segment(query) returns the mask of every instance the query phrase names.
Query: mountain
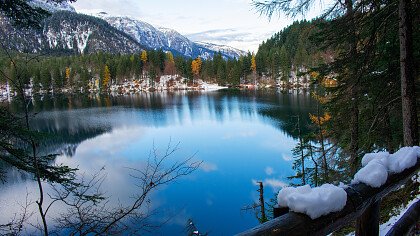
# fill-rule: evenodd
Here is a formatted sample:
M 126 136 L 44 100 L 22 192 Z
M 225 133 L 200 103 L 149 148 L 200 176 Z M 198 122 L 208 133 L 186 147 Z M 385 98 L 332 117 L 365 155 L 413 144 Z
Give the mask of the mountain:
M 199 47 L 208 49 L 216 52 L 220 52 L 224 55 L 227 55 L 228 57 L 235 58 L 233 57 L 239 58 L 239 57 L 247 54 L 246 52 L 226 45 L 219 45 L 211 43 L 201 42 L 195 42 L 195 44 Z
M 76 12 L 76 11 L 73 6 L 72 6 L 67 2 L 65 1 L 61 3 L 51 2 L 47 0 L 32 0 L 28 3 L 33 7 L 38 7 L 48 11 L 49 12 L 54 13 L 58 11 L 65 11 Z
M 145 48 L 130 36 L 116 29 L 103 20 L 90 16 L 84 15 L 69 11 L 61 11 L 58 10 L 45 20 L 41 29 L 20 27 L 14 25 L 10 19 L 0 14 L 0 38 L 8 49 L 16 50 L 20 52 L 31 53 L 37 53 L 41 52 L 74 54 L 81 53 L 93 53 L 99 51 L 114 53 L 128 53 L 137 52 Z
M 78 53 L 90 53 L 100 51 L 115 53 L 130 53 L 140 51 L 143 47 L 134 39 L 130 36 L 112 27 L 103 20 L 90 16 L 64 11 L 56 12 L 46 20 L 43 31 L 50 48 L 55 49 L 68 49 L 73 51 L 77 50 Z
M 143 45 L 145 45 L 151 49 L 161 49 L 165 51 L 171 51 L 177 54 L 183 55 L 189 57 L 195 56 L 192 52 L 193 44 L 191 41 L 174 30 L 162 28 L 158 29 L 148 23 L 137 20 L 132 19 L 128 17 L 123 17 L 109 16 L 106 12 L 102 12 L 96 15 L 96 16 L 107 21 L 110 25 L 123 32 L 129 35 L 135 39 Z
M 38 7 L 43 9 L 49 11 L 52 15 L 43 21 L 42 29 L 28 28 L 20 28 L 13 24 L 12 20 L 8 18 L 0 12 L 0 40 L 7 43 L 6 47 L 20 52 L 33 53 L 63 53 L 67 54 L 90 53 L 101 51 L 111 53 L 134 53 L 144 49 L 160 49 L 164 51 L 170 51 L 175 55 L 179 55 L 193 58 L 200 57 L 204 59 L 209 59 L 213 57 L 215 53 L 220 52 L 225 59 L 239 58 L 241 55 L 245 55 L 245 52 L 226 46 L 217 45 L 208 43 L 199 43 L 193 42 L 173 29 L 152 26 L 152 25 L 142 21 L 128 17 L 112 16 L 104 12 L 93 15 L 78 14 L 72 6 L 68 2 L 56 3 L 45 0 L 32 0 L 28 3 L 34 7 Z
M 175 54 L 193 58 L 198 57 L 206 59 L 212 58 L 214 54 L 220 52 L 224 58 L 238 58 L 242 55 L 245 55 L 245 52 L 228 46 L 223 46 L 207 43 L 199 43 L 193 42 L 175 30 L 161 27 L 155 27 L 148 23 L 125 16 L 111 16 L 104 12 L 100 12 L 100 13 L 94 15 L 108 22 L 113 27 L 126 33 L 136 39 L 140 44 L 145 45 L 152 49 L 161 49 L 165 51 L 170 51 Z

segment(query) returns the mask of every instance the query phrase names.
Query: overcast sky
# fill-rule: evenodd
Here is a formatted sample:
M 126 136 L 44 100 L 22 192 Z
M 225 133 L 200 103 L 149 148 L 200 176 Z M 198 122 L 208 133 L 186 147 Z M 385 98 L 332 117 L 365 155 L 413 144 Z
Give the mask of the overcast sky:
M 104 11 L 112 15 L 117 15 L 130 16 L 156 26 L 160 26 L 174 29 L 194 41 L 201 41 L 231 46 L 246 51 L 257 51 L 258 45 L 264 40 L 293 22 L 294 19 L 275 16 L 269 21 L 266 16 L 261 16 L 256 11 L 251 4 L 253 0 L 153 0 L 80 0 L 72 4 L 77 11 L 86 12 L 95 12 Z M 306 15 L 307 20 L 319 15 L 321 6 L 316 5 L 314 10 Z

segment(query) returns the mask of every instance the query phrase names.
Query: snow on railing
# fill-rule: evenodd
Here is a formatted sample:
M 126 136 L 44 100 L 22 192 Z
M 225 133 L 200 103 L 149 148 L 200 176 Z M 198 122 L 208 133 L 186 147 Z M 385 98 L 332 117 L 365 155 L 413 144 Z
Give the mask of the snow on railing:
M 316 188 L 312 188 L 308 185 L 295 188 L 293 187 L 286 187 L 279 192 L 278 199 L 280 209 L 275 207 L 274 212 L 283 212 L 283 215 L 238 235 L 326 235 L 335 231 L 346 225 L 351 221 L 357 219 L 356 235 L 378 235 L 379 231 L 379 204 L 382 198 L 391 192 L 397 189 L 407 182 L 412 176 L 418 173 L 420 166 L 420 147 L 405 147 L 393 154 L 385 152 L 366 154 L 362 160 L 362 168 L 356 174 L 351 185 L 342 188 L 330 184 L 326 184 Z

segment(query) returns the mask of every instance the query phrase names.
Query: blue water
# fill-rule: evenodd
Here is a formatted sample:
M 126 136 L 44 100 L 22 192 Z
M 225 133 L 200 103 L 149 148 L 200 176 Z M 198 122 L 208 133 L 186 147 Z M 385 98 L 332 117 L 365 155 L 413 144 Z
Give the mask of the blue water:
M 151 235 L 186 235 L 186 226 L 188 219 L 192 219 L 200 232 L 212 235 L 232 235 L 257 225 L 258 221 L 253 211 L 240 210 L 258 200 L 256 181 L 264 181 L 266 203 L 270 200 L 280 188 L 288 183 L 287 177 L 293 174 L 291 149 L 297 144 L 297 131 L 295 127 L 295 116 L 300 115 L 303 128 L 308 122 L 308 113 L 315 110 L 316 102 L 312 100 L 308 92 L 281 92 L 272 90 L 268 91 L 235 91 L 155 93 L 125 96 L 97 97 L 66 97 L 44 98 L 34 101 L 34 110 L 39 112 L 31 124 L 34 128 L 54 134 L 55 138 L 44 146 L 44 152 L 61 152 L 55 162 L 78 167 L 80 173 L 91 174 L 103 168 L 108 177 L 102 186 L 108 196 L 125 204 L 131 203 L 130 196 L 136 192 L 135 184 L 137 180 L 130 177 L 129 168 L 142 168 L 153 146 L 161 154 L 169 144 L 175 145 L 179 142 L 178 150 L 172 155 L 175 160 L 183 160 L 191 156 L 198 161 L 202 161 L 200 168 L 191 174 L 160 188 L 150 195 L 151 208 L 161 212 L 151 218 L 151 222 L 158 223 L 170 220 Z M 23 188 L 28 186 L 28 180 L 22 179 L 3 186 L 4 191 L 0 195 L 0 199 L 22 194 Z

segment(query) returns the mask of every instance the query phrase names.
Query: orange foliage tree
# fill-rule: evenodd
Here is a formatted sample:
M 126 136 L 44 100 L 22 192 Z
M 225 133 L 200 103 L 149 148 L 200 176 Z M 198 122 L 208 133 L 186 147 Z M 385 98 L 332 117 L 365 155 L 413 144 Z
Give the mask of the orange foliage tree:
M 196 77 L 198 77 L 199 76 L 202 64 L 202 60 L 198 57 L 197 58 L 193 60 L 191 66 L 193 75 Z
M 105 65 L 104 70 L 104 77 L 102 83 L 103 88 L 106 90 L 108 88 L 111 78 L 110 70 L 109 69 L 108 65 Z

